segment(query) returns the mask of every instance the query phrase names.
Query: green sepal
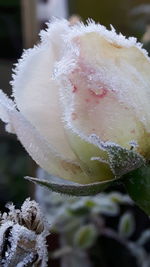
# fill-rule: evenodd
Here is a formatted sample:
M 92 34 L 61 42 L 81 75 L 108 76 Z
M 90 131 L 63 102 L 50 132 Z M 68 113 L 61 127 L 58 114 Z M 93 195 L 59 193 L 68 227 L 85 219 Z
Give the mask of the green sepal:
M 136 169 L 139 168 L 145 164 L 145 160 L 140 154 L 135 151 L 133 150 L 135 149 L 130 150 L 114 144 L 115 145 L 108 145 L 106 146 L 106 150 L 109 156 L 109 164 L 114 173 L 117 178 L 121 177 L 127 173 Z
M 124 176 L 126 178 L 121 181 L 124 183 L 124 184 L 130 196 L 139 207 L 146 213 L 150 216 L 150 167 L 149 165 L 145 165 L 138 169 L 131 172 Z
M 59 193 L 65 194 L 73 196 L 84 196 L 95 195 L 103 191 L 111 184 L 117 180 L 112 180 L 104 182 L 100 182 L 89 184 L 85 184 L 85 185 L 73 183 L 69 184 L 54 183 L 46 180 L 30 177 L 25 177 L 25 179 L 26 179 L 40 185 L 45 187 L 52 191 Z

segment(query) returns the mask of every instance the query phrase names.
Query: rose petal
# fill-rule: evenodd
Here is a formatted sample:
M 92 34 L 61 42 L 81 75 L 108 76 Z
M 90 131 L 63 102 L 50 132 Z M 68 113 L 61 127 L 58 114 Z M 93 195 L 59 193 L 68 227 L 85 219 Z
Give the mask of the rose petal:
M 70 105 L 66 105 L 65 117 L 68 127 L 75 133 L 86 138 L 94 132 L 103 141 L 110 141 L 129 149 L 131 147 L 130 143 L 133 139 L 138 145 L 135 149 L 148 159 L 150 156 L 150 144 L 149 140 L 150 128 L 150 121 L 149 117 L 150 109 L 150 62 L 144 50 L 141 49 L 139 44 L 137 44 L 135 39 L 131 38 L 129 40 L 122 36 L 117 34 L 113 31 L 107 31 L 103 26 L 92 24 L 86 27 L 82 25 L 77 26 L 68 38 L 68 42 L 71 42 L 78 47 L 79 52 L 76 58 L 76 66 L 73 71 L 71 70 L 70 74 L 61 74 L 60 79 L 64 79 L 68 77 L 68 87 L 64 91 L 64 97 Z M 66 92 L 68 88 L 70 93 Z
M 31 125 L 29 121 L 27 121 L 21 113 L 16 111 L 13 103 L 4 93 L 0 91 L 0 118 L 5 122 L 9 123 L 14 132 L 17 136 L 27 151 L 30 155 L 36 162 L 39 165 L 48 172 L 54 175 L 56 175 L 62 178 L 74 181 L 75 182 L 79 182 L 84 184 L 92 182 L 92 178 L 86 176 L 81 169 L 78 163 L 71 162 L 67 161 L 56 152 L 38 132 L 35 127 Z
M 55 151 L 53 149 L 42 137 L 30 123 L 19 113 L 15 112 L 11 112 L 10 114 L 10 118 L 13 123 L 13 126 L 18 137 L 21 142 L 27 151 L 36 162 L 39 165 L 45 170 L 50 173 L 58 176 L 61 178 L 68 179 L 77 182 L 81 180 L 84 183 L 88 183 L 90 178 L 85 175 L 78 164 L 72 162 L 68 162 L 63 158 Z
M 77 38 L 80 50 L 79 63 L 86 67 L 86 73 L 88 82 L 90 87 L 89 79 L 94 81 L 92 90 L 98 95 L 102 95 L 103 91 L 106 93 L 105 90 L 115 94 L 120 103 L 132 109 L 135 115 L 142 122 L 146 128 L 146 130 L 150 132 L 150 121 L 149 116 L 150 108 L 149 104 L 150 98 L 150 60 L 146 54 L 146 51 L 141 49 L 137 43 L 133 44 L 131 41 L 126 39 L 127 44 L 120 44 L 115 38 L 111 40 L 107 37 L 103 36 L 102 33 L 91 32 Z
M 16 68 L 16 75 L 14 75 L 13 87 L 14 95 L 17 106 L 21 112 L 36 128 L 49 144 L 53 145 L 56 150 L 68 160 L 74 160 L 76 158 L 69 145 L 63 129 L 61 109 L 59 101 L 59 92 L 58 87 L 52 77 L 54 69 L 54 62 L 60 58 L 64 46 L 62 34 L 68 30 L 67 22 L 58 21 L 51 25 L 50 29 L 42 33 L 42 43 L 38 46 L 24 53 L 23 57 L 20 61 Z
M 78 157 L 79 158 L 81 167 L 87 175 L 91 177 L 93 182 L 103 181 L 107 181 L 116 178 L 109 164 L 108 163 L 108 156 L 107 152 L 101 149 L 97 146 L 93 144 L 88 142 L 88 140 L 85 140 L 83 136 L 80 136 L 68 130 L 67 132 L 70 143 L 70 144 Z M 99 158 L 99 161 L 95 160 L 92 159 L 95 158 Z
M 9 111 L 13 110 L 15 105 L 14 104 L 12 100 L 10 99 L 0 90 L 0 119 L 7 124 L 6 127 L 7 131 L 14 133 L 12 132 L 14 131 L 13 128 L 11 121 L 10 122 L 8 111 L 11 110 Z

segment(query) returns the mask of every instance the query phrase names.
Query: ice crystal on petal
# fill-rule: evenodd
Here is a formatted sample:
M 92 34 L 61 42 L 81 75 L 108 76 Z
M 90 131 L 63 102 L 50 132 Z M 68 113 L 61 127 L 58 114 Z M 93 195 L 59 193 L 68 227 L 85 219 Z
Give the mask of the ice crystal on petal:
M 147 54 L 148 54 L 146 50 L 142 49 L 142 44 L 137 42 L 137 40 L 135 37 L 131 37 L 127 38 L 120 33 L 118 35 L 116 31 L 111 25 L 111 30 L 109 30 L 104 26 L 98 23 L 96 23 L 92 20 L 88 20 L 86 25 L 85 26 L 82 22 L 74 26 L 70 32 L 67 38 L 68 40 L 73 38 L 74 37 L 83 35 L 84 33 L 88 33 L 95 32 L 103 36 L 104 36 L 105 39 L 112 43 L 116 43 L 121 46 L 128 47 L 136 46 L 139 50 L 140 49 L 143 54 L 148 58 Z
M 6 123 L 6 129 L 7 131 L 12 133 L 14 132 L 11 121 L 10 121 L 8 112 L 14 109 L 15 107 L 15 105 L 12 100 L 5 95 L 2 91 L 1 89 L 0 92 L 0 117 L 2 120 L 2 121 Z

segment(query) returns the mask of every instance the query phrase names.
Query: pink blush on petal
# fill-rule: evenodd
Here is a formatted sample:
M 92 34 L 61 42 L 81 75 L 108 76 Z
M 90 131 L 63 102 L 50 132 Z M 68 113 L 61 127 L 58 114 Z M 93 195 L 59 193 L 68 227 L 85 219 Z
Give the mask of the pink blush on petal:
M 94 90 L 90 89 L 87 90 L 87 92 L 88 96 L 86 96 L 85 101 L 87 103 L 99 104 L 101 100 L 105 98 L 106 95 L 107 97 L 108 90 L 105 88 L 101 88 L 103 89 L 100 89 L 98 93 L 94 92 Z
M 72 93 L 75 93 L 77 90 L 77 88 L 74 84 L 73 88 Z
M 99 93 L 94 92 L 92 89 L 89 89 L 90 95 L 97 98 L 101 99 L 106 96 L 106 95 L 108 91 L 106 88 L 102 88 L 102 90 L 101 88 Z

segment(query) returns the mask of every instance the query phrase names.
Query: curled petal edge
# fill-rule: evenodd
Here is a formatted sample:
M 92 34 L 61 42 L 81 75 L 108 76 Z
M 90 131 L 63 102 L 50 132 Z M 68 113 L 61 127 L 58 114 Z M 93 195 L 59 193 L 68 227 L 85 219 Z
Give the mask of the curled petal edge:
M 77 182 L 82 178 L 85 183 L 89 183 L 89 178 L 83 172 L 77 162 L 70 161 L 66 161 L 65 158 L 61 157 L 54 149 L 50 143 L 49 145 L 44 138 L 28 120 L 19 112 L 17 110 L 12 100 L 10 99 L 0 90 L 0 119 L 7 124 L 7 131 L 12 132 L 10 133 L 15 133 L 25 149 L 34 160 L 39 165 L 44 169 L 53 174 L 64 178 L 70 180 L 70 176 Z

